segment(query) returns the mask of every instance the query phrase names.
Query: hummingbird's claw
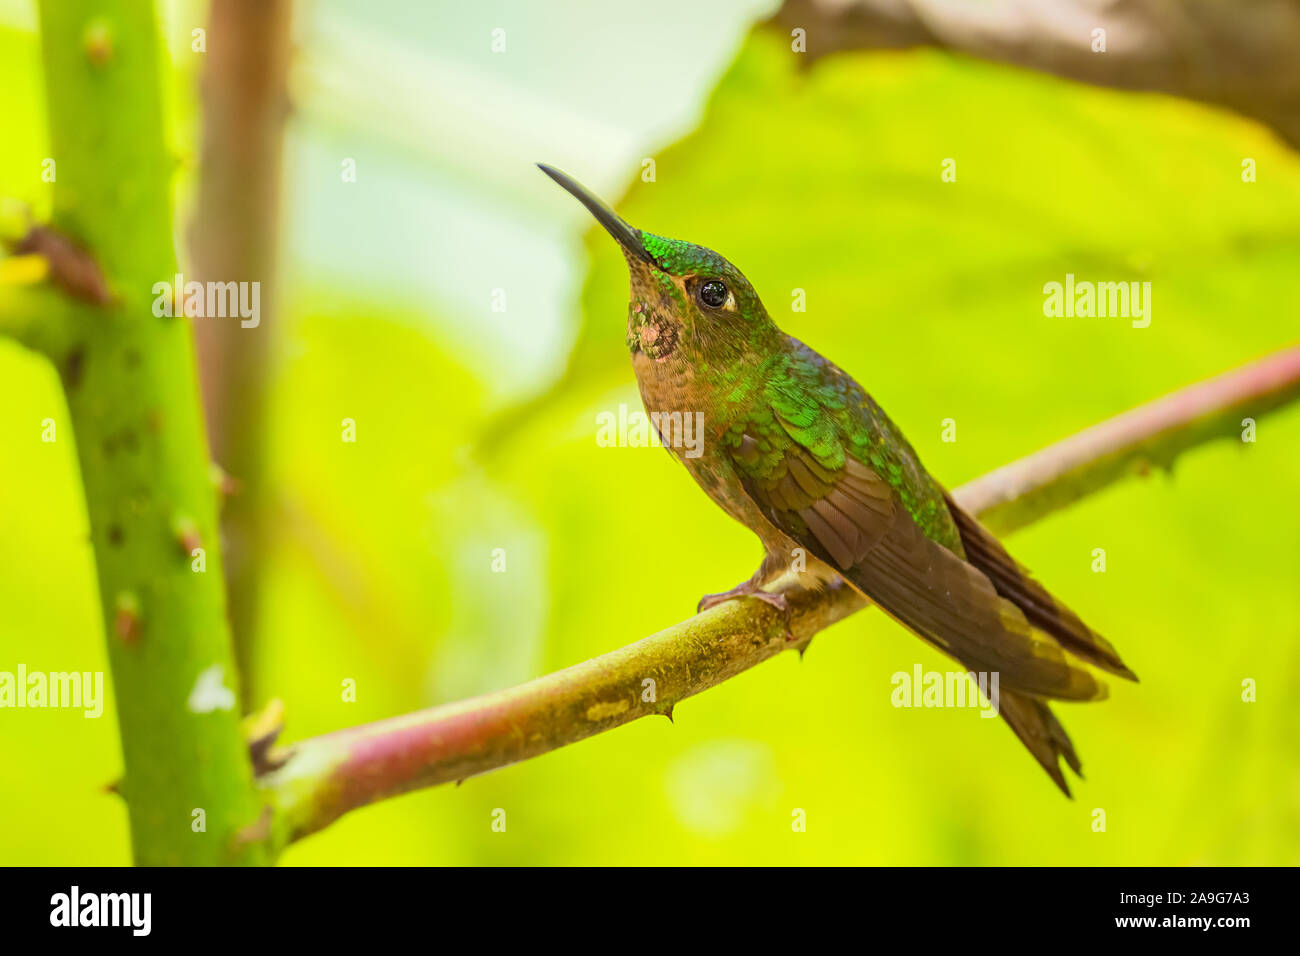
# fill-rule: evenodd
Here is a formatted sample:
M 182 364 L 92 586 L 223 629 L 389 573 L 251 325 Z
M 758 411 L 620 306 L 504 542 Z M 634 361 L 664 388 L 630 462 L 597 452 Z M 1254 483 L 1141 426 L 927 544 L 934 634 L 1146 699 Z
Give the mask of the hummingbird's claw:
M 739 597 L 747 596 L 753 594 L 757 591 L 757 587 L 752 580 L 747 580 L 727 591 L 704 595 L 697 604 L 697 614 L 730 600 Z
M 786 641 L 795 641 L 795 636 L 792 629 L 792 612 L 788 601 L 784 593 L 763 591 L 754 580 L 750 579 L 725 592 L 705 595 L 700 600 L 697 606 L 697 614 L 730 600 L 742 597 L 754 597 L 770 605 L 783 613 Z

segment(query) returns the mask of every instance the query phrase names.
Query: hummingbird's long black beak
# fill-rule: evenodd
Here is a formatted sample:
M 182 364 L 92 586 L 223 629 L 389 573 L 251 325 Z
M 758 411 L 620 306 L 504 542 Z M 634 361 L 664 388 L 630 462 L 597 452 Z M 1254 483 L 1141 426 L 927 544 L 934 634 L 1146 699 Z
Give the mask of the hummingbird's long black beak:
M 640 230 L 631 227 L 590 191 L 568 175 L 549 165 L 538 163 L 540 169 L 583 204 L 620 245 L 626 252 L 654 266 L 655 260 L 644 247 Z

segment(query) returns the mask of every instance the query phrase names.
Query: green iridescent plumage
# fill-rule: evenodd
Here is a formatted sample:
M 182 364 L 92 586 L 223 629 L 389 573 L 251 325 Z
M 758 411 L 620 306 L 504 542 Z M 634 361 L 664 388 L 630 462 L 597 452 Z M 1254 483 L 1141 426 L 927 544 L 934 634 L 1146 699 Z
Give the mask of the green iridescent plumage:
M 653 256 L 658 267 L 667 273 L 675 275 L 706 272 L 712 274 L 721 273 L 728 264 L 720 255 L 705 247 L 679 240 L 670 239 L 642 232 L 642 247 Z
M 774 356 L 760 371 L 759 380 L 764 383 L 760 402 L 751 404 L 748 413 L 728 429 L 727 440 L 736 448 L 745 433 L 757 436 L 758 458 L 751 463 L 739 462 L 736 469 L 747 478 L 769 481 L 780 474 L 787 452 L 801 446 L 821 465 L 833 471 L 842 469 L 847 455 L 869 465 L 897 491 L 908 512 L 927 537 L 962 555 L 959 533 L 944 503 L 943 491 L 920 465 L 916 454 L 895 425 L 858 383 L 813 351 L 791 339 L 791 348 Z

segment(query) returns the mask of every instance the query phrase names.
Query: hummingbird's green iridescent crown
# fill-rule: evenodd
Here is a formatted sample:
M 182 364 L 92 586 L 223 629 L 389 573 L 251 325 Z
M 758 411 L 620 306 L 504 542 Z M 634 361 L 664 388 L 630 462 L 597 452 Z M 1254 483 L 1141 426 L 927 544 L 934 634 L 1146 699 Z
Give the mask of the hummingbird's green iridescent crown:
M 641 232 L 642 244 L 660 269 L 674 275 L 697 274 L 717 274 L 731 271 L 730 264 L 720 255 L 709 248 L 681 240 L 676 240 Z

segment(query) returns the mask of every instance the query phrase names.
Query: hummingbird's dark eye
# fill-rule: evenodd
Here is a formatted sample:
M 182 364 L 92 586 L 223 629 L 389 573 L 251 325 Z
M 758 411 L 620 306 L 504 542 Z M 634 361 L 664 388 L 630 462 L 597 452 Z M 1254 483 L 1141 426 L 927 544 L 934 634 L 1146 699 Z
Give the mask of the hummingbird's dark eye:
M 728 289 L 723 282 L 716 280 L 708 280 L 699 287 L 698 295 L 701 302 L 705 305 L 712 308 L 720 308 L 726 303 L 729 297 Z

